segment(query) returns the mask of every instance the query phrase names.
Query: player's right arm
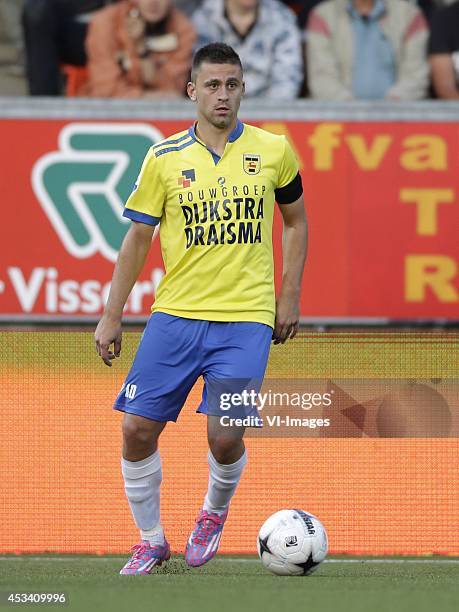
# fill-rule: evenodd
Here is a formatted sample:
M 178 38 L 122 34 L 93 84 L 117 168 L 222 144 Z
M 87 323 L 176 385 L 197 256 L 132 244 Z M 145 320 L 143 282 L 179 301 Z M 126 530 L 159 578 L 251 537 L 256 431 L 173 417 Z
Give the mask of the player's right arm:
M 111 366 L 111 360 L 120 355 L 122 336 L 122 315 L 124 306 L 131 291 L 143 267 L 151 244 L 154 226 L 137 222 L 133 222 L 126 235 L 120 250 L 113 275 L 111 287 L 104 313 L 95 331 L 96 350 L 106 365 Z M 109 350 L 113 343 L 113 351 Z
M 161 172 L 153 149 L 150 149 L 143 163 L 141 171 L 133 191 L 127 202 L 123 215 L 131 220 L 132 224 L 125 237 L 120 250 L 113 275 L 111 287 L 104 313 L 95 331 L 96 350 L 106 365 L 111 366 L 111 361 L 120 354 L 122 337 L 121 324 L 123 309 L 129 295 L 144 265 L 150 247 L 155 226 L 159 223 L 163 210 L 166 195 L 161 177 Z M 109 350 L 113 343 L 113 351 Z

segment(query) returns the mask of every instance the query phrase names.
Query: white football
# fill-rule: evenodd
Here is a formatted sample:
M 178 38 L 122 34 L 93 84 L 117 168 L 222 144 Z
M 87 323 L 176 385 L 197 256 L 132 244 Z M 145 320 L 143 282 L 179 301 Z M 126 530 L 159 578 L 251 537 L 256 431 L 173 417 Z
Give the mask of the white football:
M 302 510 L 295 509 L 291 510 L 280 510 L 268 518 L 260 529 L 257 543 L 258 553 L 264 566 L 273 573 L 279 575 L 307 575 L 315 571 L 320 563 L 325 559 L 328 549 L 328 544 L 326 530 L 318 518 Z

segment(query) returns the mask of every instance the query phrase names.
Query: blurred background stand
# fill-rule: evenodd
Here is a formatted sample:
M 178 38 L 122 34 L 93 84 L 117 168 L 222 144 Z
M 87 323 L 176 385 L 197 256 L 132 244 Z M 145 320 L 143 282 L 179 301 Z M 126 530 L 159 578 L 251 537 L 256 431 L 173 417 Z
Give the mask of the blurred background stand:
M 0 91 L 2 95 L 26 95 L 26 89 L 24 77 L 24 49 L 21 22 L 21 13 L 23 4 L 23 0 L 0 0 Z

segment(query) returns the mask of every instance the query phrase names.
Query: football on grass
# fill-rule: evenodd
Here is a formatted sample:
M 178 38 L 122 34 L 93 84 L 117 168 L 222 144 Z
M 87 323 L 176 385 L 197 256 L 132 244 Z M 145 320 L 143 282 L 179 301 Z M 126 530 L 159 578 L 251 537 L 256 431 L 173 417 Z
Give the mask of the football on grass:
M 257 543 L 258 553 L 264 566 L 273 573 L 279 575 L 307 575 L 313 572 L 324 559 L 328 550 L 327 534 L 324 527 L 318 518 L 303 510 L 293 509 L 291 510 L 280 510 L 267 519 L 260 529 Z

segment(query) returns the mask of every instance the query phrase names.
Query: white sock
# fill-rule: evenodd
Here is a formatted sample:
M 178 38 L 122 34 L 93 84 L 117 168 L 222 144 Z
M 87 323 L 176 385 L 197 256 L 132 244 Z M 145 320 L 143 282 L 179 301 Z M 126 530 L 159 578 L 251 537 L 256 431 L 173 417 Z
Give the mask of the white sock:
M 209 470 L 209 478 L 208 491 L 204 503 L 204 509 L 209 512 L 214 512 L 220 514 L 226 510 L 240 480 L 244 467 L 247 462 L 247 456 L 246 452 L 233 464 L 226 465 L 218 463 L 209 450 L 208 456 Z
M 125 486 L 125 491 L 135 522 L 141 533 L 141 538 L 153 544 L 162 544 L 164 540 L 164 533 L 160 521 L 160 487 L 162 479 L 162 470 L 159 449 L 154 454 L 140 461 L 132 462 L 122 458 L 121 463 Z

